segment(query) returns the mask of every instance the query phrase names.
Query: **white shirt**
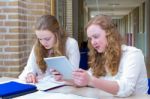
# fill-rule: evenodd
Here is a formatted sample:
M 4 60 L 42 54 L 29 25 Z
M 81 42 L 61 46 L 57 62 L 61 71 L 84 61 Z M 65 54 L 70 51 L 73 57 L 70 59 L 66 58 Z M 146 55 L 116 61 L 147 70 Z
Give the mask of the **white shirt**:
M 118 73 L 114 76 L 109 75 L 109 74 L 103 77 L 102 78 L 113 81 L 117 81 L 117 82 L 119 86 L 119 90 L 117 94 L 117 96 L 122 97 L 126 97 L 131 95 L 132 94 L 138 94 L 138 93 L 142 94 L 146 94 L 148 90 L 148 86 L 147 73 L 145 64 L 144 59 L 144 57 L 141 50 L 134 47 L 123 45 L 122 46 L 122 55 L 119 67 Z M 88 72 L 91 74 L 91 71 Z
M 39 78 L 51 75 L 50 70 L 50 68 L 47 68 L 45 73 L 42 73 L 42 72 L 38 66 L 36 62 L 35 52 L 34 51 L 34 47 L 33 47 L 28 60 L 27 63 L 27 64 L 24 69 L 22 73 L 21 74 L 20 76 L 19 74 L 19 79 L 24 80 L 25 80 L 26 77 L 28 73 L 32 72 L 33 73 L 39 77 L 37 78 Z M 79 66 L 80 56 L 78 44 L 76 40 L 72 38 L 68 37 L 67 41 L 66 42 L 66 54 L 69 60 L 72 64 L 74 67 L 74 68 L 78 68 Z

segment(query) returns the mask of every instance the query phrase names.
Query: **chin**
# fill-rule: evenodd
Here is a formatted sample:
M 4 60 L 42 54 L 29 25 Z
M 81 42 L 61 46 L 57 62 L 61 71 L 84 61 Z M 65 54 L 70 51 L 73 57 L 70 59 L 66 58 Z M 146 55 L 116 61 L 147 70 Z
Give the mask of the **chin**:
M 104 53 L 104 51 L 102 50 L 97 50 L 98 53 Z
M 98 51 L 98 53 L 104 53 L 102 51 Z
M 51 48 L 47 47 L 45 47 L 46 50 L 47 48 L 47 50 Z

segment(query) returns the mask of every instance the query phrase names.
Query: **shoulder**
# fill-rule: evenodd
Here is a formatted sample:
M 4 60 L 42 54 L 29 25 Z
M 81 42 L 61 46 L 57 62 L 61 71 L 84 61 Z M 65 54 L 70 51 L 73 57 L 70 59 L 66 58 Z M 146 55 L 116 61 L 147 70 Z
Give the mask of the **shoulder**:
M 74 38 L 68 37 L 66 41 L 66 45 L 72 45 L 77 44 L 77 42 Z
M 68 52 L 73 51 L 77 50 L 75 51 L 79 50 L 78 45 L 78 43 L 74 38 L 68 37 L 66 43 L 66 51 Z
M 141 50 L 137 48 L 136 47 L 123 45 L 122 48 L 122 60 L 126 60 L 127 64 L 129 61 L 133 61 L 131 62 L 136 61 L 137 63 L 137 59 L 140 63 L 143 59 L 144 61 L 144 56 Z
M 135 47 L 123 45 L 122 48 L 122 54 L 120 62 L 120 71 L 126 71 L 126 72 L 130 71 L 132 74 L 134 70 L 135 73 L 136 72 L 140 71 L 140 68 L 142 71 L 143 66 L 145 69 L 145 65 L 144 56 L 141 50 Z
M 35 45 L 33 45 L 33 47 L 31 49 L 31 53 L 33 53 L 34 55 L 35 51 Z
M 133 53 L 135 52 L 136 53 L 142 53 L 142 51 L 141 50 L 137 48 L 132 46 L 122 45 L 121 48 L 123 53 L 130 53 L 128 54 Z

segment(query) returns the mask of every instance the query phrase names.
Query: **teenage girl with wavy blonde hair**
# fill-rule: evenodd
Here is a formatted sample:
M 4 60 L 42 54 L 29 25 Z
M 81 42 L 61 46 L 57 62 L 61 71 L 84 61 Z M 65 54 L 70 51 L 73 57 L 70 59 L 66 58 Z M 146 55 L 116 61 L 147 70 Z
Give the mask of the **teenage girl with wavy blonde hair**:
M 20 79 L 25 80 L 25 81 L 30 83 L 34 83 L 38 82 L 38 80 L 43 78 L 44 77 L 51 75 L 50 68 L 47 67 L 45 61 L 44 63 L 44 58 L 48 57 L 61 56 L 67 56 L 68 59 L 72 64 L 75 68 L 79 67 L 80 56 L 79 51 L 78 44 L 76 40 L 72 38 L 68 37 L 66 33 L 62 28 L 55 17 L 51 15 L 44 15 L 39 18 L 38 19 L 35 25 L 35 31 L 37 39 L 35 45 L 34 45 L 29 57 L 27 64 L 23 71 L 19 77 Z
M 82 69 L 78 69 L 73 72 L 73 76 L 74 84 L 77 86 L 89 86 L 94 87 L 112 94 L 121 97 L 126 97 L 131 95 L 140 93 L 141 94 L 146 94 L 148 89 L 147 73 L 143 55 L 141 50 L 131 46 L 123 45 L 122 40 L 117 28 L 113 23 L 111 17 L 110 17 L 106 15 L 97 15 L 97 16 L 91 19 L 87 24 L 85 30 L 87 33 L 88 40 L 89 54 L 89 62 L 90 70 L 86 71 Z

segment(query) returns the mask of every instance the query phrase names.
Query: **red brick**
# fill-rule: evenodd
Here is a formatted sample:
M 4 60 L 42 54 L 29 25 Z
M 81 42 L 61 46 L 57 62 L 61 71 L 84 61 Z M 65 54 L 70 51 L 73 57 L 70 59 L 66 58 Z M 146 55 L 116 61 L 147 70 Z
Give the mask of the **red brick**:
M 19 73 L 17 72 L 18 73 L 14 72 L 9 72 L 11 71 L 4 73 L 3 74 L 4 77 L 8 77 L 17 78 Z
M 2 33 L 6 32 L 6 28 L 0 28 L 0 33 Z
M 5 52 L 19 52 L 19 48 L 17 47 L 8 47 L 4 48 Z
M 4 61 L 4 65 L 7 66 L 19 66 L 19 62 L 17 61 Z
M 18 6 L 18 1 L 13 1 L 15 2 L 10 2 L 9 1 L 8 6 Z
M 8 30 L 10 31 L 8 32 L 19 33 L 19 29 L 17 28 L 12 28 Z
M 19 45 L 19 42 L 17 41 L 8 41 L 8 45 L 11 46 L 15 46 Z
M 8 46 L 8 42 L 4 40 L 2 41 L 0 41 L 0 46 Z
M 4 67 L 0 67 L 0 72 L 7 72 L 8 70 L 8 68 Z
M 5 39 L 17 39 L 18 41 L 19 37 L 18 34 L 6 34 L 5 37 Z
M 15 14 L 13 15 L 8 15 L 8 19 L 19 19 L 19 15 Z
M 4 51 L 3 50 L 3 48 L 0 48 L 0 52 Z
M 5 13 L 18 13 L 19 11 L 19 9 L 17 8 L 4 8 L 3 11 Z
M 4 15 L 0 15 L 0 19 L 6 19 L 6 16 Z
M 19 58 L 19 54 L 0 54 L 0 59 L 18 59 Z
M 1 68 L 4 64 L 4 62 L 2 61 L 0 61 L 0 70 L 1 72 Z
M 19 22 L 17 21 L 6 21 L 4 22 L 5 26 L 19 26 Z
M 8 4 L 7 3 L 2 1 L 0 1 L 0 6 L 4 6 Z
M 19 72 L 19 67 L 10 67 L 9 70 L 11 72 Z

